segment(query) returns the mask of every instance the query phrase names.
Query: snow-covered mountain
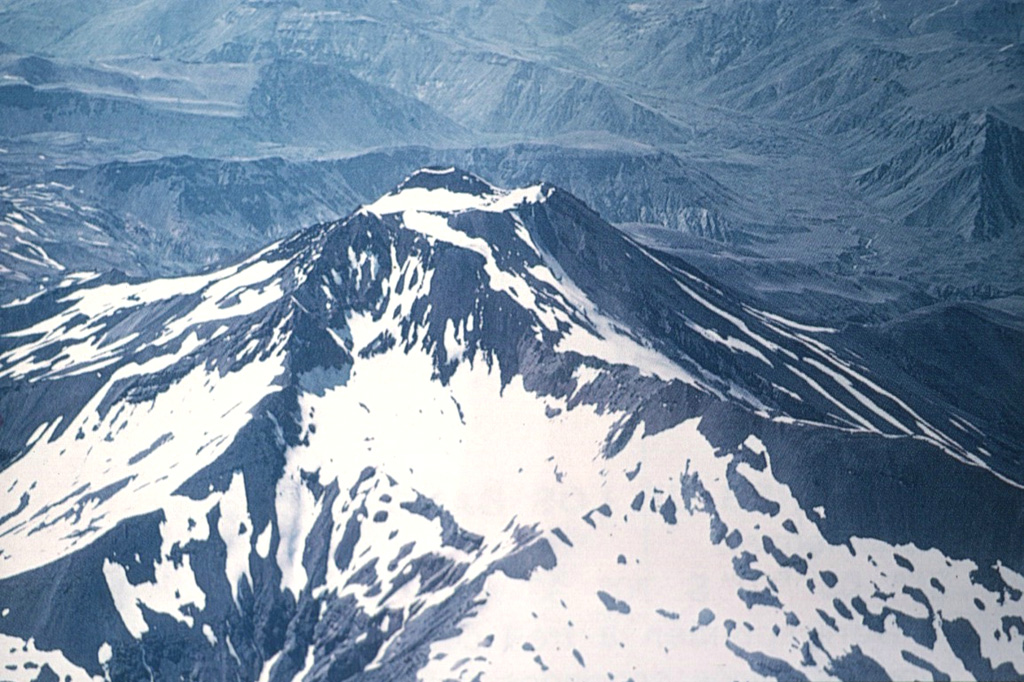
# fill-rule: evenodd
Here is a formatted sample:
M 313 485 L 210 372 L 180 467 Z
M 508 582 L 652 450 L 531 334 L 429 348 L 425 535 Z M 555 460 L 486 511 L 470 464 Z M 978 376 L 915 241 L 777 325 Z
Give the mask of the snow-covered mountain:
M 231 267 L 193 276 L 145 281 L 87 274 L 70 276 L 58 288 L 0 308 L 0 487 L 0 645 L 8 678 L 313 680 L 478 679 L 1016 679 L 1024 672 L 1024 465 L 1018 427 L 973 401 L 955 400 L 917 371 L 943 354 L 903 363 L 884 341 L 910 338 L 902 327 L 881 338 L 864 329 L 823 327 L 790 320 L 745 299 L 682 260 L 628 238 L 567 192 L 545 183 L 506 191 L 456 169 L 424 169 L 342 221 L 312 226 Z

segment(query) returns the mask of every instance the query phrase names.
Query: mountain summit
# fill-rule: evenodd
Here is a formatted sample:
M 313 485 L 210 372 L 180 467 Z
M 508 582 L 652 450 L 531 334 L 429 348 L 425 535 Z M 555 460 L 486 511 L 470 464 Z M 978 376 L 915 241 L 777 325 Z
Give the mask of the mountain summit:
M 455 168 L 429 168 L 339 222 L 313 226 L 226 269 L 183 278 L 134 282 L 88 274 L 71 276 L 55 289 L 2 308 L 0 347 L 0 486 L 0 637 L 12 676 L 31 680 L 47 669 L 59 678 L 288 680 L 503 679 L 675 679 L 692 667 L 702 679 L 768 677 L 784 679 L 1011 678 L 1021 675 L 1024 476 L 1014 435 L 951 403 L 877 352 L 859 331 L 804 324 L 755 306 L 679 259 L 652 250 L 624 235 L 570 194 L 546 183 L 506 191 Z

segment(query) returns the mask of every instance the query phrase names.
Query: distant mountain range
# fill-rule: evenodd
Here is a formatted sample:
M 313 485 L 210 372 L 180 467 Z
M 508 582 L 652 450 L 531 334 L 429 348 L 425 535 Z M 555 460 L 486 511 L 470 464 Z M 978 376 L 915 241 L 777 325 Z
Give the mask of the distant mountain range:
M 748 232 L 759 255 L 909 282 L 959 298 L 1019 296 L 1024 214 L 1024 108 L 1020 92 L 1022 3 L 1012 1 L 897 3 L 670 2 L 569 4 L 565 3 L 343 3 L 213 2 L 185 18 L 174 4 L 120 0 L 71 10 L 47 0 L 5 4 L 0 21 L 8 51 L 2 60 L 0 136 L 9 139 L 10 167 L 26 169 L 18 154 L 44 152 L 54 163 L 79 167 L 179 154 L 236 162 L 262 157 L 314 160 L 417 145 L 431 149 L 413 163 L 401 152 L 383 175 L 349 164 L 348 185 L 373 183 L 378 192 L 420 165 L 453 163 L 498 180 L 516 183 L 544 178 L 560 182 L 617 222 L 643 222 L 721 241 Z M 588 175 L 571 169 L 597 153 L 608 154 L 603 176 L 627 202 L 607 213 Z M 707 178 L 716 191 L 680 200 L 673 182 L 681 175 Z M 521 144 L 563 149 L 569 161 L 514 150 Z M 141 260 L 164 264 L 160 246 Z M 167 234 L 174 224 L 157 223 L 146 227 Z M 257 242 L 266 225 L 249 223 Z M 240 257 L 249 244 L 219 258 Z

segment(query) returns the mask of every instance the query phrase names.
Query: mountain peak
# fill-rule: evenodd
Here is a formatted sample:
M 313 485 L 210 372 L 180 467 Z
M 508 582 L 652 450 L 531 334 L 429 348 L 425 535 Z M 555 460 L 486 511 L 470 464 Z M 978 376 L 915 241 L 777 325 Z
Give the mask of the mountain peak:
M 444 213 L 453 214 L 472 209 L 498 213 L 510 210 L 524 203 L 537 203 L 545 200 L 554 189 L 549 185 L 539 184 L 513 190 L 507 190 L 496 187 L 476 176 L 453 167 L 445 168 L 423 168 L 410 175 L 392 191 L 371 204 L 364 206 L 359 212 L 381 216 L 409 211 L 425 213 Z
M 455 193 L 481 195 L 494 193 L 496 188 L 479 177 L 455 167 L 424 167 L 414 172 L 397 186 L 399 191 L 412 188 L 435 189 L 446 189 Z

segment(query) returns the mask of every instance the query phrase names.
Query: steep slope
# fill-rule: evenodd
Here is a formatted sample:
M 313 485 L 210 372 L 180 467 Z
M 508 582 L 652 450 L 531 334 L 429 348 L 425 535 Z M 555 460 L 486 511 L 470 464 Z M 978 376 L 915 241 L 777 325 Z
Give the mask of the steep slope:
M 990 114 L 927 121 L 901 127 L 884 137 L 899 152 L 858 175 L 858 181 L 867 191 L 880 195 L 884 203 L 908 226 L 923 228 L 941 228 L 938 233 L 950 232 L 961 239 L 984 242 L 1018 235 L 1024 220 L 1021 198 L 1024 193 L 1021 158 L 1024 153 L 1024 131 Z M 916 175 L 920 198 L 908 202 L 906 179 Z
M 380 146 L 415 143 L 441 145 L 457 139 L 461 131 L 458 125 L 425 104 L 388 89 L 374 86 L 335 66 L 301 61 L 275 60 L 261 68 L 259 78 L 247 99 L 246 127 L 254 131 L 258 139 L 309 147 L 326 152 L 361 150 Z
M 1020 669 L 1024 508 L 1019 443 L 1002 449 L 935 393 L 906 389 L 898 369 L 878 369 L 866 346 L 841 330 L 803 325 L 747 305 L 685 263 L 639 246 L 563 191 L 544 184 L 507 192 L 454 169 L 427 169 L 343 221 L 306 230 L 234 266 L 194 277 L 143 282 L 72 278 L 57 290 L 3 308 L 0 391 L 3 504 L 0 512 L 0 629 L 14 679 L 33 679 L 43 665 L 60 677 L 272 679 L 521 679 L 525 676 L 661 679 L 691 672 L 703 679 L 770 677 L 829 679 L 1015 677 Z

